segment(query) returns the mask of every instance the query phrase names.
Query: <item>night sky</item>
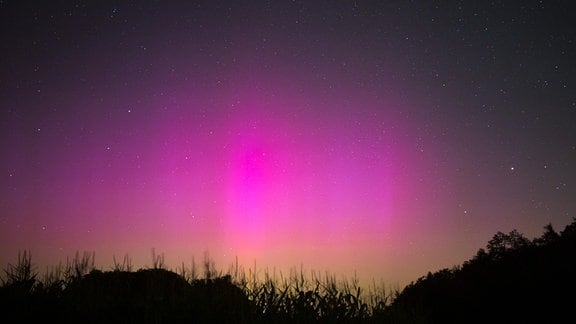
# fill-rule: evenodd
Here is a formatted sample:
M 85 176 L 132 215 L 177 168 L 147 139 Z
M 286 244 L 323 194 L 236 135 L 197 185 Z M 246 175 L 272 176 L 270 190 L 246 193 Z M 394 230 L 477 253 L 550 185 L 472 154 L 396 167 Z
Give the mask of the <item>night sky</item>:
M 356 270 L 359 277 L 401 286 L 429 272 L 459 264 L 472 257 L 497 231 L 508 232 L 515 228 L 530 238 L 540 235 L 548 222 L 561 231 L 576 215 L 576 26 L 573 1 L 241 1 L 45 1 L 2 1 L 0 7 L 0 265 L 15 261 L 19 250 L 29 249 L 40 271 L 81 251 L 95 251 L 97 265 L 110 268 L 113 256 L 131 255 L 136 267 L 151 265 L 151 248 L 165 255 L 168 267 L 201 259 L 206 250 L 220 268 L 226 269 L 236 256 L 243 265 L 280 270 L 302 266 L 349 277 Z

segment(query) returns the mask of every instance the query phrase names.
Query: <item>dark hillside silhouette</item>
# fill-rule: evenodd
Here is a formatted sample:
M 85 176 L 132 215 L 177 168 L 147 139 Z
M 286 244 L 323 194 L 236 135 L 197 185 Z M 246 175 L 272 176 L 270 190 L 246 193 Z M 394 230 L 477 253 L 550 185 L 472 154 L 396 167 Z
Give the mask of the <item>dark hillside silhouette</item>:
M 429 323 L 559 323 L 574 320 L 576 313 L 574 306 L 574 294 L 576 290 L 576 219 L 559 234 L 549 225 L 545 226 L 545 231 L 542 236 L 531 241 L 515 230 L 507 234 L 499 232 L 488 242 L 486 250 L 480 249 L 474 258 L 460 266 L 431 273 L 406 287 L 397 297 L 387 312 L 387 317 L 394 322 Z

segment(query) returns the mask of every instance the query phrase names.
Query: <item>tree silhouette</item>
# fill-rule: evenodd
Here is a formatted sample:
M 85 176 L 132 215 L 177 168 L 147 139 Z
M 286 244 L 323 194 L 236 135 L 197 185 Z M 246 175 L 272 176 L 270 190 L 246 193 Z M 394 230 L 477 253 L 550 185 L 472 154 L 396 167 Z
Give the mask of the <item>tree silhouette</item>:
M 554 230 L 553 226 L 550 223 L 545 226 L 544 227 L 544 231 L 543 235 L 539 238 L 535 239 L 534 242 L 538 245 L 542 245 L 551 244 L 559 240 L 560 239 L 560 235 Z
M 550 323 L 564 322 L 574 316 L 571 296 L 576 289 L 576 266 L 573 260 L 576 253 L 576 217 L 559 235 L 550 224 L 545 226 L 542 236 L 531 241 L 515 229 L 508 234 L 497 232 L 488 243 L 486 249 L 480 249 L 474 257 L 461 266 L 430 273 L 407 286 L 396 298 L 387 311 L 387 320 L 391 322 L 432 323 Z
M 488 243 L 487 246 L 488 254 L 494 257 L 499 258 L 504 256 L 507 252 L 521 249 L 528 246 L 532 243 L 520 233 L 516 230 L 512 230 L 510 233 L 506 234 L 498 231 Z

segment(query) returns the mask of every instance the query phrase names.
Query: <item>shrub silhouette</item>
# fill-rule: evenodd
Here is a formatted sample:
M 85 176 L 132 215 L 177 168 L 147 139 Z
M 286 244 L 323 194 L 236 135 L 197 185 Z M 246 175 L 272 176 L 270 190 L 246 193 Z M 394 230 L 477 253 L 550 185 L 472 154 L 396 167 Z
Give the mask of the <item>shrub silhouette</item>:
M 222 322 L 239 319 L 244 322 L 250 319 L 249 301 L 239 288 L 233 285 L 228 278 L 219 278 L 212 280 L 197 280 L 190 284 L 184 278 L 173 272 L 163 269 L 142 269 L 135 272 L 119 271 L 103 272 L 95 269 L 66 289 L 63 295 L 63 305 L 68 320 L 73 321 L 78 318 L 82 318 L 86 321 L 96 323 L 112 322 L 133 323 L 170 323 L 187 321 Z
M 245 323 L 253 321 L 251 304 L 241 289 L 232 283 L 229 276 L 212 279 L 197 279 L 190 283 L 176 273 L 163 269 L 142 269 L 135 272 L 121 271 L 103 272 L 99 270 L 93 270 L 88 274 L 70 281 L 64 289 L 47 289 L 41 284 L 36 286 L 29 279 L 3 285 L 0 290 L 0 300 L 4 309 L 2 314 L 10 318 L 18 318 L 24 322 L 43 321 L 49 319 L 67 323 L 174 323 L 189 322 L 222 323 L 226 322 Z
M 164 314 L 178 314 L 186 304 L 179 298 L 187 293 L 188 283 L 173 273 L 160 269 L 151 269 L 134 272 L 105 272 L 94 270 L 66 289 L 63 299 L 63 304 L 67 309 L 66 313 L 71 321 L 75 318 L 84 318 L 89 321 L 99 323 L 117 320 L 123 322 L 159 321 Z

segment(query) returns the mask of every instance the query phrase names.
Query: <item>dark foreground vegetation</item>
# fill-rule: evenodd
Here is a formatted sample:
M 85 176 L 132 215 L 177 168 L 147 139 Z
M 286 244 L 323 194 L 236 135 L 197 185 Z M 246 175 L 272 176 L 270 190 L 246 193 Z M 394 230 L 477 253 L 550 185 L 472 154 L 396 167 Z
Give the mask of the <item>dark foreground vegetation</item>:
M 338 281 L 329 274 L 321 275 L 315 272 L 293 271 L 285 277 L 264 272 L 262 276 L 257 276 L 256 269 L 245 271 L 236 264 L 225 273 L 216 271 L 212 262 L 206 257 L 199 270 L 194 263 L 188 268 L 183 265 L 174 271 L 165 269 L 162 256 L 154 255 L 152 268 L 133 271 L 130 260 L 127 256 L 119 263 L 116 259 L 110 272 L 94 268 L 94 254 L 77 255 L 65 264 L 50 269 L 40 276 L 33 266 L 29 252 L 20 253 L 16 265 L 6 265 L 0 288 L 0 311 L 3 318 L 22 323 L 43 322 L 70 323 L 556 323 L 571 322 L 575 319 L 576 267 L 576 219 L 558 234 L 549 224 L 541 237 L 530 240 L 515 230 L 507 234 L 498 232 L 489 242 L 486 249 L 480 249 L 474 258 L 460 266 L 431 273 L 410 284 L 401 291 L 389 293 L 375 286 L 367 291 L 361 289 L 356 279 Z
M 394 323 L 573 323 L 576 319 L 576 218 L 561 233 L 557 233 L 550 224 L 545 226 L 543 235 L 531 241 L 515 230 L 507 234 L 499 232 L 489 241 L 485 249 L 480 249 L 474 257 L 460 266 L 431 273 L 404 288 L 402 292 L 396 295 L 392 304 L 386 309 L 387 317 Z

